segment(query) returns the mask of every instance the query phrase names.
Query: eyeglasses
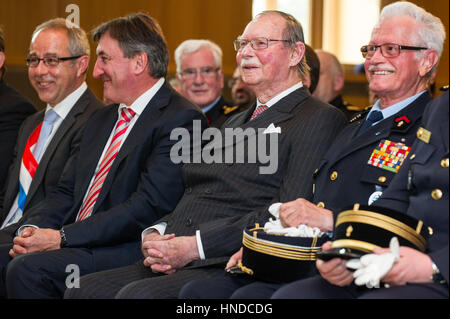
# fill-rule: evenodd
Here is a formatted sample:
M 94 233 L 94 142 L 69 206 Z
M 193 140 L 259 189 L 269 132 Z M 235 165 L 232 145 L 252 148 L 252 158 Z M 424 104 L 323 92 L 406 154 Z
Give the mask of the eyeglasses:
M 215 67 L 211 67 L 207 66 L 209 67 L 202 67 L 197 69 L 195 68 L 188 68 L 179 73 L 183 79 L 187 80 L 191 80 L 197 77 L 198 71 L 196 70 L 199 70 L 200 75 L 205 78 L 210 78 L 216 75 L 216 72 L 220 70 L 220 68 L 219 67 L 213 68 Z
M 401 50 L 427 50 L 429 49 L 425 47 L 407 46 L 389 43 L 385 43 L 387 44 L 377 45 L 366 45 L 362 46 L 360 50 L 364 58 L 369 59 L 373 57 L 373 56 L 379 47 L 381 51 L 382 56 L 386 58 L 391 58 L 399 56 Z
M 84 55 L 77 55 L 79 56 L 65 57 L 49 57 L 39 58 L 36 56 L 32 56 L 27 58 L 26 61 L 27 66 L 30 67 L 34 68 L 38 66 L 41 60 L 48 67 L 56 67 L 59 63 L 60 61 L 64 61 L 77 59 Z
M 270 42 L 274 41 L 275 42 L 277 41 L 286 42 L 290 43 L 291 41 L 290 40 L 286 40 L 268 39 L 264 37 L 259 37 L 251 40 L 243 39 L 238 39 L 233 42 L 235 50 L 238 51 L 242 50 L 249 43 L 254 50 L 262 50 L 268 48 Z

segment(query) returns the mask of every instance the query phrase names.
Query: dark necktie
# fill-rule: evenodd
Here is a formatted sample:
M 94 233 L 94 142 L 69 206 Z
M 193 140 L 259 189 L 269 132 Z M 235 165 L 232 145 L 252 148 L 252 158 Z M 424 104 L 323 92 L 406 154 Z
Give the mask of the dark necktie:
M 382 112 L 375 110 L 376 111 L 372 111 L 366 119 L 364 123 L 361 126 L 358 135 L 362 134 L 362 133 L 368 129 L 375 123 L 383 119 L 383 115 Z

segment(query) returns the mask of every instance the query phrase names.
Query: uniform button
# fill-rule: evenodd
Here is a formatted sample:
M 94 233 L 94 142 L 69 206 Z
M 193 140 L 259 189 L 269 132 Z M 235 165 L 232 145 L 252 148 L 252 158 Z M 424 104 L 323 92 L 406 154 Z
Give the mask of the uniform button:
M 446 159 L 442 159 L 441 162 L 441 166 L 444 168 L 448 168 L 449 166 L 449 158 L 444 158 Z
M 385 176 L 380 176 L 378 179 L 379 182 L 382 183 L 386 182 L 386 180 L 387 180 Z
M 333 171 L 330 176 L 330 179 L 333 181 L 337 179 L 338 175 L 337 171 Z
M 192 219 L 190 218 L 189 217 L 186 221 L 186 226 L 188 227 L 192 226 Z
M 432 198 L 436 200 L 437 200 L 441 199 L 443 194 L 441 190 L 439 189 L 434 189 L 431 193 Z
M 192 188 L 189 187 L 185 189 L 185 193 L 189 194 L 190 193 L 192 192 Z
M 318 207 L 325 208 L 325 206 L 324 202 L 321 202 L 317 203 L 317 205 Z

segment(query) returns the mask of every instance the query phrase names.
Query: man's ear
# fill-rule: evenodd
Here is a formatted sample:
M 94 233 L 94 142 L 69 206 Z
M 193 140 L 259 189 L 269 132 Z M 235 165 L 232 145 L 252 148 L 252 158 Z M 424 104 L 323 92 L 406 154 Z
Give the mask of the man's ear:
M 297 66 L 300 62 L 305 54 L 306 50 L 305 44 L 300 41 L 297 42 L 291 45 L 290 67 L 291 66 Z
M 132 59 L 133 59 L 133 70 L 136 75 L 140 74 L 146 70 L 148 63 L 148 58 L 146 53 L 144 52 L 139 52 L 141 53 L 137 53 Z
M 437 50 L 429 49 L 424 52 L 420 58 L 419 67 L 419 75 L 423 77 L 431 71 L 434 66 L 438 63 L 439 58 Z
M 5 62 L 6 57 L 5 56 L 4 52 L 0 52 L 0 68 L 2 68 Z
M 339 92 L 343 89 L 345 81 L 344 76 L 343 74 L 339 74 L 335 76 L 334 79 L 333 87 L 334 91 Z
M 84 55 L 80 57 L 77 62 L 77 68 L 78 66 L 77 75 L 78 77 L 85 73 L 89 65 L 89 57 L 86 55 Z

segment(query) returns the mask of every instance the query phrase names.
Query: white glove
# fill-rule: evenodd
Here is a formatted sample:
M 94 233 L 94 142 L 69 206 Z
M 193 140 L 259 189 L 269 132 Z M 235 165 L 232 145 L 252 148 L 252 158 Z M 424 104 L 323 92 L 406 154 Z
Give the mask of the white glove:
M 367 254 L 361 257 L 358 263 L 358 259 L 352 259 L 347 262 L 347 268 L 358 269 L 353 274 L 355 284 L 360 286 L 365 285 L 369 288 L 379 288 L 380 280 L 389 272 L 393 265 L 399 258 L 399 243 L 397 238 L 393 237 L 390 242 L 390 248 L 391 252 L 379 255 L 375 254 Z

